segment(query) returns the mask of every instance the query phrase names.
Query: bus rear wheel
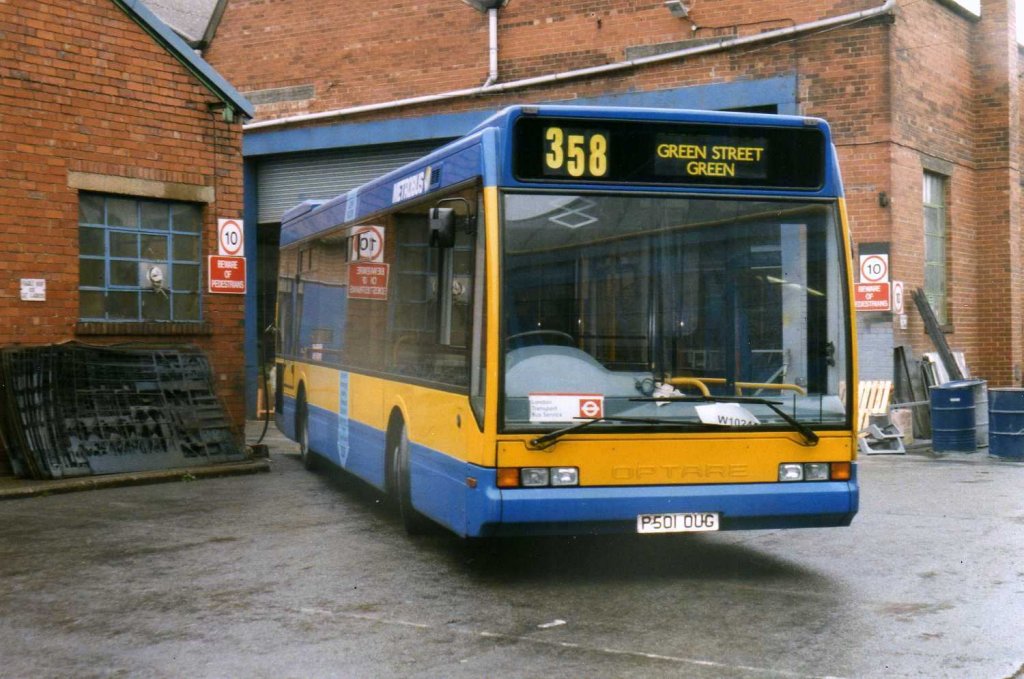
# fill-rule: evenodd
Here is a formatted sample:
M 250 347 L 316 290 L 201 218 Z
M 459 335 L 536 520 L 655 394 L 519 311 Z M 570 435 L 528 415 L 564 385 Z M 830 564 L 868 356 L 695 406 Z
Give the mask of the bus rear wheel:
M 391 440 L 389 487 L 398 510 L 401 521 L 406 532 L 411 535 L 417 535 L 422 534 L 428 530 L 430 524 L 429 520 L 417 511 L 413 506 L 411 498 L 411 471 L 408 434 L 405 422 L 400 422 Z
M 309 444 L 309 421 L 308 406 L 303 392 L 299 399 L 296 414 L 296 434 L 299 446 L 300 457 L 306 470 L 315 470 L 315 455 L 311 450 Z

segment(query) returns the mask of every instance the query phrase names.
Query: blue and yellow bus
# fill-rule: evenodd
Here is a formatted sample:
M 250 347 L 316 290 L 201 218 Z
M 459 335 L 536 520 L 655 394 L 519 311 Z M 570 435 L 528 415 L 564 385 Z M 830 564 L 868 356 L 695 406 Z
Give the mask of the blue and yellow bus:
M 414 533 L 433 521 L 462 536 L 623 531 L 649 533 L 849 525 L 858 508 L 855 417 L 855 349 L 851 308 L 850 243 L 840 176 L 828 126 L 818 119 L 754 114 L 540 105 L 507 107 L 466 135 L 415 162 L 329 201 L 303 203 L 284 215 L 278 286 L 276 422 L 299 445 L 307 464 L 326 460 L 393 496 L 406 529 Z

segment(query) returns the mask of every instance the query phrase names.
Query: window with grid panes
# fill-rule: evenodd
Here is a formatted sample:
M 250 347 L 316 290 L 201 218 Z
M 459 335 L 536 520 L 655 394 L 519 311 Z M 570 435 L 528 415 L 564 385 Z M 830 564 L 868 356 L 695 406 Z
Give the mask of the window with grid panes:
M 947 238 L 946 177 L 930 172 L 924 172 L 923 201 L 925 250 L 924 292 L 940 324 L 948 324 L 947 302 L 948 277 L 947 266 Z
M 80 320 L 88 321 L 156 322 L 160 321 L 197 322 L 201 320 L 201 245 L 202 207 L 196 204 L 87 193 L 81 193 L 79 197 Z M 162 280 L 157 286 L 149 283 L 154 269 Z

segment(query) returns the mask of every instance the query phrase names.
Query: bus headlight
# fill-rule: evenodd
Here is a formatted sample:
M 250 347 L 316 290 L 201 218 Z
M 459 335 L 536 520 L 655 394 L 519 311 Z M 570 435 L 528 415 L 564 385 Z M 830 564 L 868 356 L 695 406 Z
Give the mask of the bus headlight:
M 850 462 L 840 463 L 813 462 L 809 463 L 783 463 L 778 466 L 778 481 L 785 482 L 847 480 L 851 479 L 851 466 Z
M 574 467 L 557 467 L 551 469 L 551 485 L 560 487 L 571 486 L 579 486 L 579 478 L 578 469 Z
M 806 463 L 804 466 L 804 480 L 809 481 L 825 481 L 829 480 L 829 471 L 830 465 L 827 463 Z
M 780 482 L 791 482 L 802 481 L 804 478 L 804 468 L 802 464 L 794 463 L 784 463 L 779 465 L 779 469 L 778 478 Z
M 579 486 L 579 470 L 575 467 L 530 467 L 526 468 L 498 468 L 496 478 L 497 488 L 509 488 L 572 487 Z
M 550 477 L 550 472 L 548 468 L 522 468 L 520 472 L 520 482 L 523 487 L 540 487 L 549 485 Z

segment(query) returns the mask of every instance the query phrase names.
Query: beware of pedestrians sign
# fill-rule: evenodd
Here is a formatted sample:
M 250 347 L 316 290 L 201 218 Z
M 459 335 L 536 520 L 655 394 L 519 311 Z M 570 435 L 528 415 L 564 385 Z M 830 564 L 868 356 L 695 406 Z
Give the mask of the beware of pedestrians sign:
M 246 290 L 246 270 L 244 257 L 237 257 L 210 255 L 208 259 L 208 292 L 226 294 L 244 294 Z
M 889 282 L 882 282 L 878 283 L 859 283 L 855 285 L 855 309 L 860 312 L 877 311 L 891 311 L 891 305 L 890 286 Z

